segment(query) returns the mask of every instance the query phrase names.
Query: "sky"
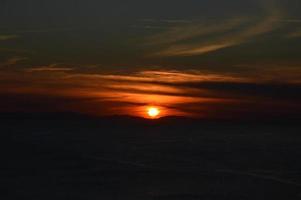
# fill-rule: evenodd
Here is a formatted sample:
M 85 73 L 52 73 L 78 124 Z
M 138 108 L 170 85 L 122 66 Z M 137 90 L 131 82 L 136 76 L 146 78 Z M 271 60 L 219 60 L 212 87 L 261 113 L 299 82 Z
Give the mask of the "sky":
M 146 117 L 146 109 L 151 106 L 160 108 L 161 116 L 182 116 L 212 118 L 271 117 L 286 117 L 299 115 L 301 108 L 300 103 L 301 97 L 301 0 L 229 0 L 225 1 L 209 0 L 154 0 L 150 1 L 138 0 L 22 0 L 0 0 L 0 112 L 36 111 L 41 112 L 49 111 L 62 112 L 69 111 L 100 115 L 130 115 Z

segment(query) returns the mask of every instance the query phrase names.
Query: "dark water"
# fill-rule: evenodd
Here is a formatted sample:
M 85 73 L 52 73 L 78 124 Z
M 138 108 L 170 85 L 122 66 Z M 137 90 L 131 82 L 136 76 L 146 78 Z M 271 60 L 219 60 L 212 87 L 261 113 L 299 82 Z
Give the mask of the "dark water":
M 237 200 L 286 199 L 290 200 L 301 199 L 301 128 L 297 125 L 253 123 L 191 122 L 180 123 L 173 121 L 146 122 L 142 120 L 132 119 L 96 119 L 92 120 L 84 119 L 69 120 L 55 119 L 30 119 L 26 120 L 16 119 L 2 120 L 1 147 L 2 160 L 1 171 L 2 199 L 80 199 L 87 200 L 91 199 L 170 200 L 206 199 L 210 200 L 221 199 Z

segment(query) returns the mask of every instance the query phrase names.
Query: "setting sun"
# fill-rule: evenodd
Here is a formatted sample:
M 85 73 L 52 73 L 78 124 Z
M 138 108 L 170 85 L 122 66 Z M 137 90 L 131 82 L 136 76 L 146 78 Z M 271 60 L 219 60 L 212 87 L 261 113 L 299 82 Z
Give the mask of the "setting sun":
M 147 109 L 147 113 L 149 117 L 154 118 L 158 117 L 160 113 L 160 110 L 158 108 L 154 107 L 150 107 Z

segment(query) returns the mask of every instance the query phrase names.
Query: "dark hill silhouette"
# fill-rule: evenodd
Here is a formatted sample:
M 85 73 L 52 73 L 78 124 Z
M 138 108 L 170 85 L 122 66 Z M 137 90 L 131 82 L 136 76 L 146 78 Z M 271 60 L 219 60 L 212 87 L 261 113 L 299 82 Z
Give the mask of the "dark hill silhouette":
M 298 125 L 301 120 L 301 116 L 292 116 L 268 117 L 260 116 L 253 118 L 253 116 L 241 118 L 193 118 L 182 116 L 167 116 L 156 119 L 149 119 L 135 116 L 125 115 L 120 115 L 102 116 L 72 112 L 0 112 L 0 120 L 45 120 L 68 121 L 76 120 L 81 121 L 95 121 L 107 123 L 120 123 L 125 124 L 129 123 L 131 124 L 135 123 L 140 124 L 153 124 L 162 125 L 166 124 L 173 125 L 191 125 L 210 124 L 214 123 L 225 124 L 225 123 L 232 124 L 245 124 L 262 125 L 266 124 L 275 125 Z

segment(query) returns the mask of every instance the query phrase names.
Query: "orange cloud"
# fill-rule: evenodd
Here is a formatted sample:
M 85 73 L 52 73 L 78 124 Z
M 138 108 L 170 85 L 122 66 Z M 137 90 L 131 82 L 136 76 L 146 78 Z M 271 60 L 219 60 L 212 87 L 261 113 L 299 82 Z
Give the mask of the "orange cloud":
M 255 71 L 253 76 L 248 76 L 212 73 L 193 70 L 183 71 L 169 70 L 150 70 L 138 71 L 130 73 L 119 74 L 99 73 L 89 74 L 75 70 L 53 67 L 33 68 L 39 70 L 34 70 L 28 69 L 22 72 L 10 70 L 0 72 L 0 93 L 18 94 L 51 96 L 75 99 L 89 99 L 88 103 L 81 100 L 76 105 L 72 105 L 72 109 L 83 112 L 84 111 L 99 114 L 101 110 L 105 108 L 105 114 L 129 114 L 140 116 L 145 111 L 145 107 L 149 105 L 154 105 L 158 107 L 162 110 L 162 116 L 169 115 L 178 115 L 193 116 L 201 114 L 211 107 L 222 105 L 234 109 L 240 109 L 243 104 L 254 102 L 266 102 L 270 99 L 281 102 L 289 102 L 293 99 L 301 99 L 300 95 L 297 91 L 301 88 L 297 83 L 289 82 L 285 80 L 280 84 L 269 78 L 272 76 L 270 71 L 266 72 L 261 70 L 260 76 Z M 71 105 L 64 104 L 60 107 L 70 107 Z M 276 75 L 281 73 L 279 71 L 275 71 Z M 95 108 L 90 108 L 92 104 Z M 294 100 L 290 103 L 294 104 Z

